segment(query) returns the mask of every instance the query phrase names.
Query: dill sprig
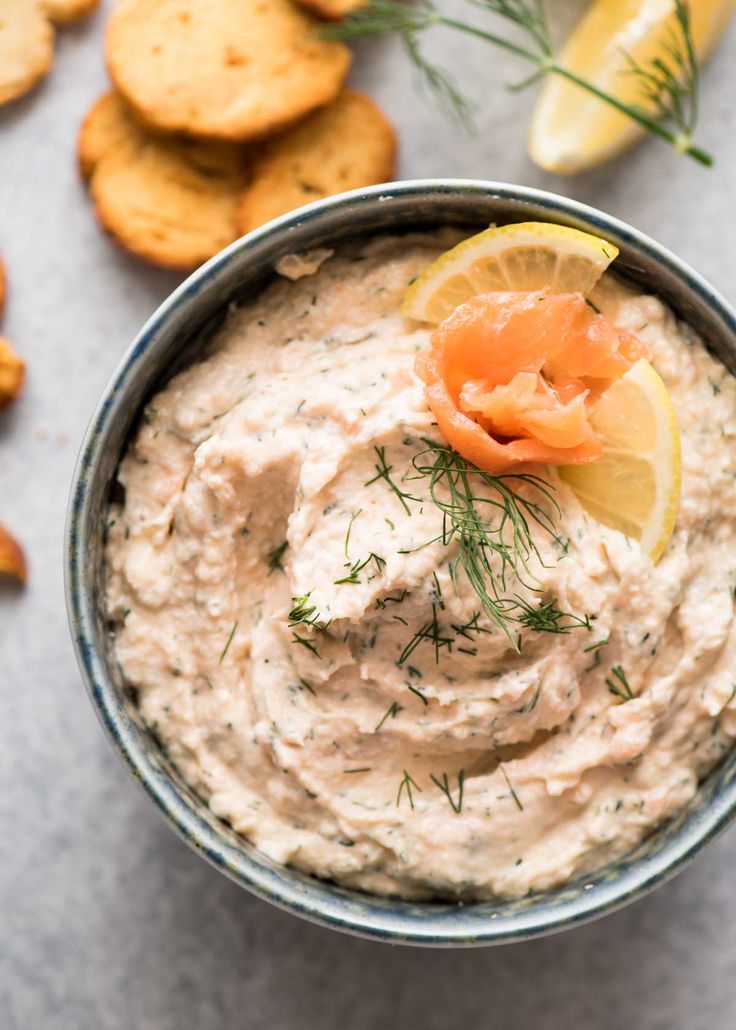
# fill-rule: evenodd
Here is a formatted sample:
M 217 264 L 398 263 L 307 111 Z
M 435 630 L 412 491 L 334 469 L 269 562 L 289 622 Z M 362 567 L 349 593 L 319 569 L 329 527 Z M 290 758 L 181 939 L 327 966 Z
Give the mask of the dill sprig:
M 396 665 L 400 668 L 423 641 L 427 640 L 432 643 L 435 654 L 435 662 L 439 665 L 440 651 L 443 647 L 451 652 L 454 637 L 448 634 L 447 630 L 440 622 L 437 615 L 437 605 L 432 603 L 432 618 L 420 627 L 402 651 Z
M 311 594 L 314 592 L 310 591 L 306 594 L 292 597 L 293 606 L 288 615 L 290 629 L 298 625 L 309 625 L 315 628 L 324 630 L 329 626 L 330 620 L 324 621 L 315 604 L 310 603 Z
M 458 792 L 457 801 L 453 798 L 447 773 L 443 771 L 441 782 L 434 774 L 430 774 L 430 779 L 445 795 L 451 807 L 456 814 L 460 813 L 462 809 L 464 789 L 465 773 L 462 768 L 458 774 Z
M 587 614 L 582 617 L 561 610 L 557 607 L 557 603 L 554 599 L 535 607 L 529 605 L 520 599 L 519 604 L 523 609 L 518 618 L 519 623 L 529 629 L 539 632 L 545 632 L 555 634 L 568 634 L 572 630 L 578 628 L 592 629 L 592 624 L 595 616 Z
M 376 567 L 379 572 L 385 567 L 386 563 L 385 559 L 375 553 L 371 552 L 368 557 L 363 560 L 356 560 L 350 567 L 350 572 L 345 576 L 335 581 L 333 585 L 350 584 L 360 584 L 360 579 L 358 573 L 364 569 L 371 561 L 375 562 Z
M 325 36 L 344 39 L 389 34 L 398 35 L 411 62 L 424 84 L 446 110 L 466 124 L 470 121 L 470 107 L 445 71 L 425 58 L 419 44 L 419 37 L 430 28 L 441 26 L 473 37 L 509 52 L 532 67 L 532 73 L 510 88 L 517 91 L 527 88 L 549 73 L 564 78 L 620 112 L 682 153 L 707 166 L 713 163 L 712 157 L 693 142 L 698 115 L 698 64 L 693 42 L 689 3 L 685 0 L 675 0 L 675 25 L 663 48 L 664 55 L 642 66 L 630 58 L 630 71 L 642 84 L 642 104 L 628 104 L 568 69 L 557 60 L 543 0 L 465 0 L 469 7 L 494 17 L 518 34 L 520 41 L 446 15 L 434 0 L 369 0 L 367 5 L 350 14 L 343 23 L 322 29 Z
M 532 474 L 493 475 L 479 469 L 451 448 L 425 437 L 426 448 L 412 459 L 417 477 L 429 477 L 429 495 L 443 515 L 442 543 L 457 543 L 457 555 L 450 564 L 451 577 L 456 586 L 460 567 L 464 571 L 485 612 L 518 649 L 511 627 L 526 609 L 520 599 L 505 596 L 508 579 L 514 578 L 531 589 L 538 589 L 529 565 L 532 559 L 543 562 L 532 533 L 533 524 L 554 536 L 554 523 L 545 503 L 558 515 L 559 508 L 546 481 Z M 517 489 L 525 486 L 538 500 L 526 497 Z M 483 494 L 478 487 L 487 488 Z
M 625 702 L 635 699 L 635 695 L 632 690 L 625 673 L 623 669 L 619 664 L 611 668 L 611 674 L 613 678 L 606 678 L 605 682 L 610 693 L 618 697 Z
M 376 475 L 365 483 L 364 486 L 370 485 L 380 480 L 384 480 L 389 488 L 397 497 L 408 516 L 412 514 L 407 502 L 412 501 L 420 503 L 421 499 L 416 497 L 405 491 L 395 482 L 391 475 L 394 466 L 387 464 L 385 453 L 385 447 L 381 446 L 374 446 L 374 450 L 379 460 L 375 465 Z
M 405 789 L 412 811 L 414 808 L 414 802 L 412 794 L 412 788 L 416 789 L 418 792 L 422 792 L 422 789 L 405 769 L 403 771 L 403 776 L 399 786 L 396 801 L 396 807 L 399 807 L 402 795 Z
M 680 151 L 697 156 L 691 149 L 699 112 L 699 66 L 693 43 L 690 6 L 687 0 L 675 0 L 676 27 L 670 27 L 662 46 L 665 56 L 655 58 L 648 64 L 643 65 L 627 54 L 629 73 L 637 78 L 641 88 L 644 118 L 650 111 L 660 128 L 672 134 L 664 137 Z M 708 159 L 702 163 L 713 163 Z

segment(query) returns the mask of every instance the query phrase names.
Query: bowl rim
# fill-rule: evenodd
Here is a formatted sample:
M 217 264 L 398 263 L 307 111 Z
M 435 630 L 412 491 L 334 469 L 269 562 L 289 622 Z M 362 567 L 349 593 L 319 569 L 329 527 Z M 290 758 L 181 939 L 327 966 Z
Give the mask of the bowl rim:
M 551 221 L 557 216 L 589 225 L 604 235 L 610 232 L 653 260 L 688 290 L 695 293 L 726 332 L 736 337 L 736 312 L 706 280 L 668 250 L 633 227 L 588 205 L 535 188 L 475 179 L 436 178 L 408 180 L 355 190 L 318 201 L 274 220 L 234 242 L 187 277 L 154 311 L 125 353 L 105 387 L 84 435 L 72 481 L 65 531 L 64 572 L 67 613 L 77 661 L 93 707 L 116 752 L 177 834 L 214 866 L 255 895 L 319 925 L 390 943 L 446 947 L 498 944 L 544 936 L 589 921 L 621 908 L 675 875 L 736 818 L 736 776 L 730 779 L 721 793 L 703 803 L 676 836 L 655 853 L 628 864 L 612 880 L 581 884 L 574 894 L 547 909 L 532 906 L 513 915 L 496 914 L 483 902 L 484 912 L 472 919 L 474 905 L 392 902 L 338 888 L 285 867 L 274 868 L 233 845 L 185 799 L 124 714 L 119 693 L 95 644 L 95 616 L 86 574 L 87 531 L 91 478 L 105 447 L 105 429 L 109 428 L 112 397 L 131 375 L 156 336 L 176 312 L 198 302 L 199 289 L 255 243 L 286 234 L 290 228 L 332 212 L 408 198 L 424 201 L 460 194 L 542 207 Z

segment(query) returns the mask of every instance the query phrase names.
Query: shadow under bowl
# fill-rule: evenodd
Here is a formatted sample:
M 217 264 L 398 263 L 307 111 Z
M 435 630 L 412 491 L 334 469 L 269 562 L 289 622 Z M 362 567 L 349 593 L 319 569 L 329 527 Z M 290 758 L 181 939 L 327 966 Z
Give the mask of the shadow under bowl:
M 174 829 L 206 859 L 240 885 L 283 908 L 328 927 L 394 943 L 442 946 L 472 946 L 528 939 L 571 927 L 619 908 L 667 880 L 731 822 L 736 810 L 736 752 L 732 752 L 702 784 L 695 798 L 678 816 L 653 832 L 635 851 L 589 876 L 546 892 L 517 899 L 462 904 L 385 899 L 341 888 L 271 861 L 214 815 L 173 768 L 140 717 L 116 661 L 104 609 L 104 524 L 119 462 L 145 403 L 175 372 L 193 361 L 221 322 L 229 304 L 249 296 L 273 276 L 275 263 L 286 254 L 382 233 L 457 224 L 475 232 L 492 222 L 551 221 L 602 235 L 621 248 L 615 271 L 645 292 L 656 294 L 699 334 L 708 348 L 733 372 L 736 367 L 736 313 L 701 277 L 656 243 L 625 224 L 584 205 L 533 189 L 484 181 L 417 180 L 369 188 L 321 201 L 281 218 L 239 240 L 191 275 L 156 311 L 127 352 L 102 397 L 84 439 L 72 487 L 64 551 L 69 620 L 80 667 L 93 704 L 116 750 Z

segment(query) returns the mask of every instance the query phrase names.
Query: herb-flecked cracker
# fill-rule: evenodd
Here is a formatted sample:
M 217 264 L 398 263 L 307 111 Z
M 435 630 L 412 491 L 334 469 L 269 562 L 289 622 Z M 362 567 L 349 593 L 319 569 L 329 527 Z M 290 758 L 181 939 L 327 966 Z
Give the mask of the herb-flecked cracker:
M 320 106 L 332 101 L 340 90 L 350 64 L 350 53 L 343 44 L 320 39 L 318 22 L 289 0 L 160 0 L 121 0 L 111 14 L 106 37 L 107 62 L 114 83 L 143 120 L 161 130 L 229 140 L 250 140 L 281 129 Z
M 317 199 L 347 190 L 391 180 L 395 173 L 396 142 L 393 128 L 376 104 L 362 93 L 345 90 L 334 103 L 317 112 L 266 146 L 262 154 L 254 163 L 252 183 L 243 195 L 238 216 L 240 231 L 246 232 L 279 215 Z

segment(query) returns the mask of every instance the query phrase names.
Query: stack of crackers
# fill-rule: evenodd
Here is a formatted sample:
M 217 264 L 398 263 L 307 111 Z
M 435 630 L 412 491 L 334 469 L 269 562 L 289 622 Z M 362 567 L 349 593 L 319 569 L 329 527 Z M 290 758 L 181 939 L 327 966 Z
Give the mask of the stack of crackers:
M 85 117 L 79 137 L 79 162 L 102 226 L 127 250 L 157 265 L 177 269 L 192 269 L 243 234 L 277 216 L 313 200 L 353 188 L 388 181 L 394 177 L 396 146 L 393 128 L 369 96 L 343 88 L 352 56 L 341 43 L 322 38 L 319 16 L 336 18 L 361 5 L 359 0 L 157 0 L 117 0 L 106 29 L 106 58 L 114 89 L 100 98 Z

